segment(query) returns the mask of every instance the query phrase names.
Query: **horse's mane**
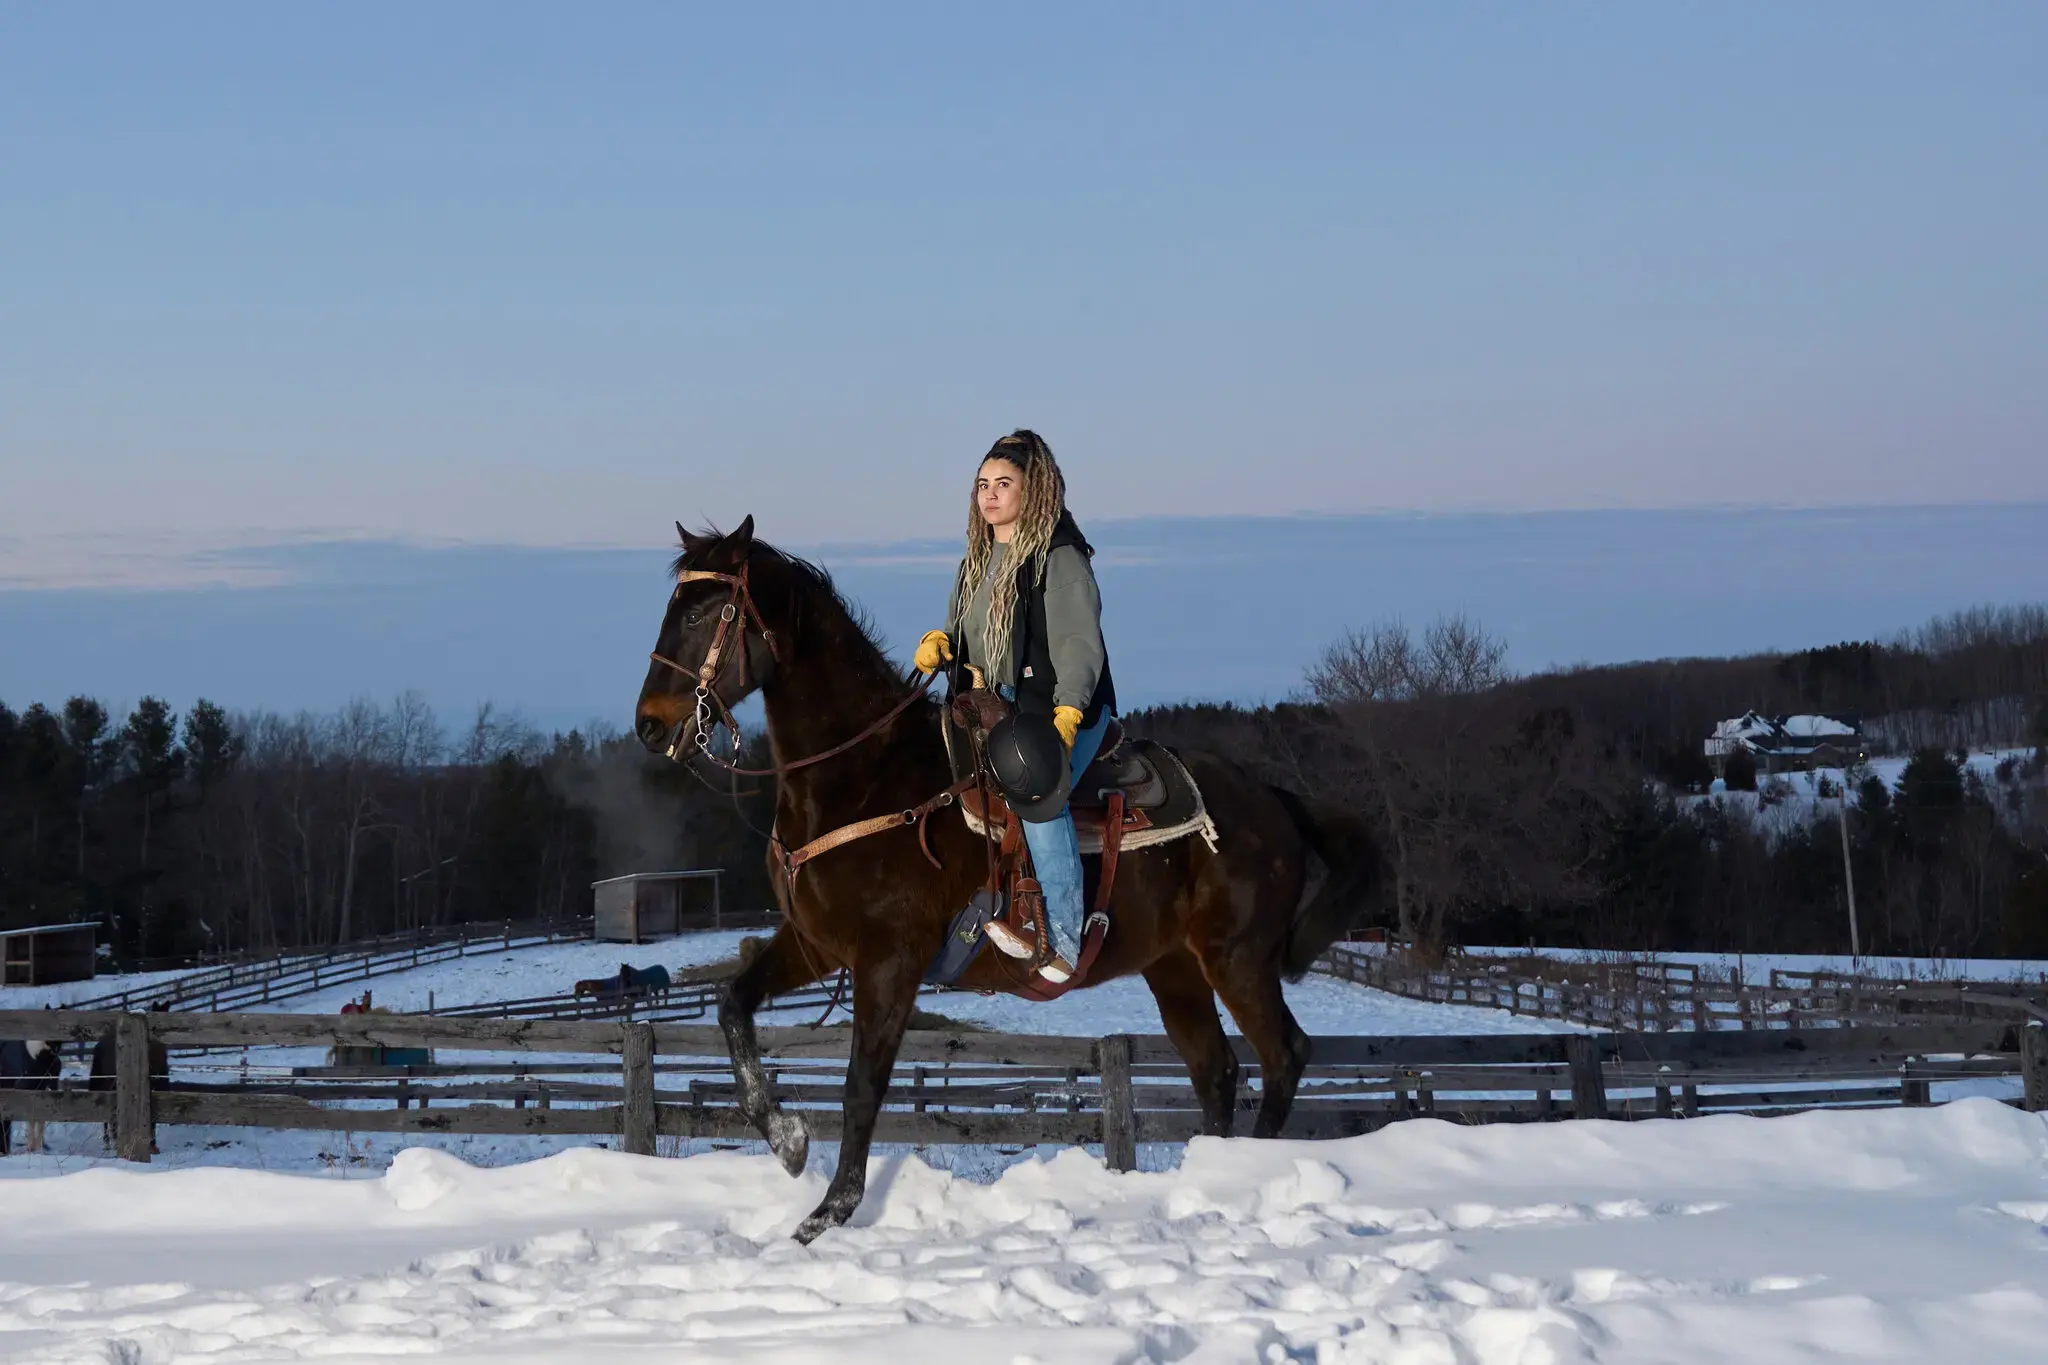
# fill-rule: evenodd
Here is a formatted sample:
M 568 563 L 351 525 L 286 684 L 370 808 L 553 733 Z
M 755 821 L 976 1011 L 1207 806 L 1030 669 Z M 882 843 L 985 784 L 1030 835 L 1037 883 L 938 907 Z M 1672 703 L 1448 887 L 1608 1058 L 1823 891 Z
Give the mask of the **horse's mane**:
M 806 592 L 833 606 L 852 628 L 855 647 L 864 647 L 866 658 L 859 661 L 872 663 L 886 678 L 897 679 L 898 672 L 876 639 L 877 627 L 871 614 L 864 606 L 848 600 L 837 587 L 832 575 L 821 565 L 756 538 L 752 544 L 752 555 L 766 555 L 777 568 L 786 572 L 799 590 L 792 597 L 799 599 Z M 674 577 L 692 566 L 692 552 L 686 547 L 674 556 L 669 567 L 669 576 Z M 707 528 L 706 535 L 723 537 L 715 528 Z M 800 600 L 791 602 L 793 613 Z

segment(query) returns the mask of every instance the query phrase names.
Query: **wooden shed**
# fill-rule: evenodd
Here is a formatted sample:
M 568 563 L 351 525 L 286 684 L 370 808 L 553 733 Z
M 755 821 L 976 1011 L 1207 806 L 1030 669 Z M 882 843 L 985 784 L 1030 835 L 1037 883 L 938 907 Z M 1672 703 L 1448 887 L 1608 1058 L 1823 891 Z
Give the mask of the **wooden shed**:
M 593 936 L 600 941 L 638 943 L 679 933 L 685 928 L 722 928 L 721 884 L 722 868 L 633 874 L 593 882 L 595 923 Z M 709 905 L 702 905 L 702 891 L 690 883 L 709 882 Z
M 42 985 L 93 979 L 97 966 L 97 923 L 85 922 L 0 931 L 0 985 Z

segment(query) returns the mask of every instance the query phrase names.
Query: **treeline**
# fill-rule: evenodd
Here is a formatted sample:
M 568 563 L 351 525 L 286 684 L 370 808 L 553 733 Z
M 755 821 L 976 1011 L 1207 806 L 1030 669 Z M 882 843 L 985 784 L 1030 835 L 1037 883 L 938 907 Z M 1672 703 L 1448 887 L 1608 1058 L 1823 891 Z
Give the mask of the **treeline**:
M 589 914 L 591 881 L 622 872 L 698 866 L 726 867 L 728 904 L 769 904 L 759 840 L 731 802 L 626 737 L 573 733 L 544 736 L 485 707 L 454 734 L 414 695 L 385 706 L 359 701 L 328 715 L 233 714 L 202 700 L 183 715 L 147 696 L 120 720 L 89 696 L 18 712 L 0 704 L 0 929 L 74 920 L 96 921 L 120 965 L 336 944 L 381 934 L 487 920 L 553 920 Z M 767 815 L 758 795 L 746 802 L 757 824 Z
M 1212 706 L 1158 708 L 1130 717 L 1132 729 L 1170 743 L 1222 750 L 1284 785 L 1368 814 L 1382 831 L 1392 875 L 1384 914 L 1399 934 L 1423 943 L 1556 944 L 1639 950 L 1838 952 L 1848 949 L 1848 882 L 1853 878 L 1864 951 L 1920 955 L 2048 954 L 2048 803 L 2040 748 L 1984 777 L 1962 765 L 1962 748 L 2048 746 L 2048 609 L 1961 612 L 1892 642 L 1843 644 L 1786 656 L 1674 661 L 1513 677 L 1501 642 L 1464 617 L 1443 617 L 1418 633 L 1393 622 L 1346 634 L 1311 669 L 1303 701 L 1258 710 Z M 1716 798 L 1702 743 L 1717 721 L 1749 711 L 1854 713 L 1870 728 L 1915 737 L 1895 793 L 1869 772 L 1851 773 L 1861 804 L 1848 814 L 1850 854 L 1845 875 L 1837 801 L 1821 801 L 1806 820 L 1755 819 L 1754 802 L 1787 802 L 1792 793 L 1766 781 L 1757 797 Z
M 1845 642 L 1788 654 L 1715 659 L 1682 659 L 1555 671 L 1516 680 L 1514 688 L 1531 706 L 1562 705 L 1601 730 L 1632 761 L 1675 787 L 1703 786 L 1713 778 L 1701 743 L 1716 722 L 1754 710 L 1764 714 L 1823 713 L 1858 718 L 1875 751 L 1904 754 L 1923 748 L 1980 749 L 2035 743 L 2048 697 L 2048 605 L 1976 608 L 1948 614 L 1888 641 Z
M 1836 801 L 1823 800 L 1807 820 L 1755 820 L 1751 803 L 1789 800 L 1770 784 L 1738 806 L 1711 794 L 1702 742 L 1717 721 L 1749 711 L 1849 713 L 1912 754 L 1896 790 L 1858 772 L 1861 804 L 1848 815 L 1850 861 L 1865 951 L 1908 954 L 2048 955 L 2048 807 L 2040 750 L 1985 777 L 1960 766 L 1959 748 L 2048 746 L 2048 609 L 1959 612 L 1892 641 L 1841 644 L 1785 656 L 1671 661 L 1513 676 L 1502 643 L 1465 618 L 1443 618 L 1416 632 L 1392 622 L 1342 636 L 1311 669 L 1301 700 L 1276 707 L 1165 706 L 1128 717 L 1134 732 L 1233 755 L 1279 784 L 1366 814 L 1382 835 L 1392 872 L 1385 918 L 1420 943 L 1550 943 L 1639 950 L 1840 951 L 1847 947 L 1847 895 Z M 328 715 L 231 714 L 203 700 L 181 715 L 150 697 L 119 718 L 90 697 L 0 712 L 0 927 L 92 919 L 122 965 L 340 943 L 366 936 L 475 921 L 561 919 L 589 913 L 592 881 L 628 871 L 725 867 L 728 905 L 771 905 L 764 866 L 772 787 L 732 796 L 618 734 L 540 734 L 485 708 L 452 732 L 415 696 L 381 706 L 359 701 Z

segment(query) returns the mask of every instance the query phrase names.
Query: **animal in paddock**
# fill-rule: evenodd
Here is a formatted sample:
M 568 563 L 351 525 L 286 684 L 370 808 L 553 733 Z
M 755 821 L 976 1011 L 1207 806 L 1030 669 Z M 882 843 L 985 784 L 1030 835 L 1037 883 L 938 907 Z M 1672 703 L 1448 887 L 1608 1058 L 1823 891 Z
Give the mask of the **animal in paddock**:
M 653 753 L 709 753 L 710 730 L 747 696 L 761 695 L 777 784 L 771 860 L 863 820 L 878 831 L 833 845 L 787 877 L 774 872 L 784 923 L 732 981 L 719 1009 L 744 1113 L 793 1176 L 806 1167 L 809 1135 L 800 1115 L 779 1106 L 763 1068 L 753 1016 L 763 1001 L 845 968 L 851 976 L 852 1018 L 839 1162 L 823 1200 L 794 1233 L 802 1243 L 846 1222 L 863 1198 L 870 1143 L 919 985 L 957 915 L 986 884 L 990 847 L 951 804 L 933 801 L 956 782 L 942 726 L 954 723 L 884 656 L 820 569 L 755 539 L 752 517 L 727 536 L 683 534 L 675 581 L 636 708 L 635 734 Z M 1199 1098 L 1205 1133 L 1231 1135 L 1240 1069 L 1216 1008 L 1219 996 L 1261 1061 L 1262 1089 L 1254 1136 L 1282 1132 L 1311 1046 L 1283 998 L 1282 981 L 1298 979 L 1355 915 L 1383 908 L 1381 865 L 1374 836 L 1362 822 L 1265 783 L 1224 757 L 1190 751 L 1177 755 L 1197 784 L 1219 839 L 1188 838 L 1122 853 L 1108 908 L 1109 929 L 1079 988 L 1134 974 L 1146 980 Z M 1034 978 L 984 946 L 954 985 L 1029 996 Z
M 114 1030 L 109 1029 L 95 1042 L 90 1060 L 89 1091 L 112 1093 L 116 1088 L 116 1043 Z M 148 1067 L 152 1090 L 167 1085 L 169 1080 L 168 1048 L 152 1036 L 148 1046 Z M 103 1125 L 103 1145 L 111 1150 L 115 1142 L 115 1125 L 109 1122 Z M 160 1151 L 155 1140 L 155 1124 L 151 1122 L 151 1153 Z M 151 1012 L 163 1012 L 169 1008 L 166 1004 L 151 1005 Z
M 12 1090 L 32 1090 L 55 1091 L 62 1068 L 61 1057 L 56 1047 L 41 1040 L 0 1040 L 0 1157 L 11 1153 L 13 1120 L 7 1113 L 4 1091 Z M 28 1120 L 27 1125 L 27 1151 L 33 1153 L 43 1150 L 43 1120 Z
M 577 980 L 573 990 L 574 995 L 605 996 L 648 993 L 669 989 L 671 978 L 667 968 L 660 965 L 638 968 L 622 963 L 617 976 Z

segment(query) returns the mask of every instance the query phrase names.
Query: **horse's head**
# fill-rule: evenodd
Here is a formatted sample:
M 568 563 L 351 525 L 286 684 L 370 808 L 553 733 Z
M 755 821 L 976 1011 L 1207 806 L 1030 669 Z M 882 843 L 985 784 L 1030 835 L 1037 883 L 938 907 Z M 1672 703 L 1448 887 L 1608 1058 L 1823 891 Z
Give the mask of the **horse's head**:
M 756 555 L 751 515 L 736 530 L 724 536 L 692 534 L 676 523 L 683 547 L 675 562 L 677 581 L 666 610 L 636 709 L 635 735 L 656 753 L 697 744 L 698 738 L 770 677 L 778 659 L 773 635 L 755 600 L 762 585 L 750 574 Z

